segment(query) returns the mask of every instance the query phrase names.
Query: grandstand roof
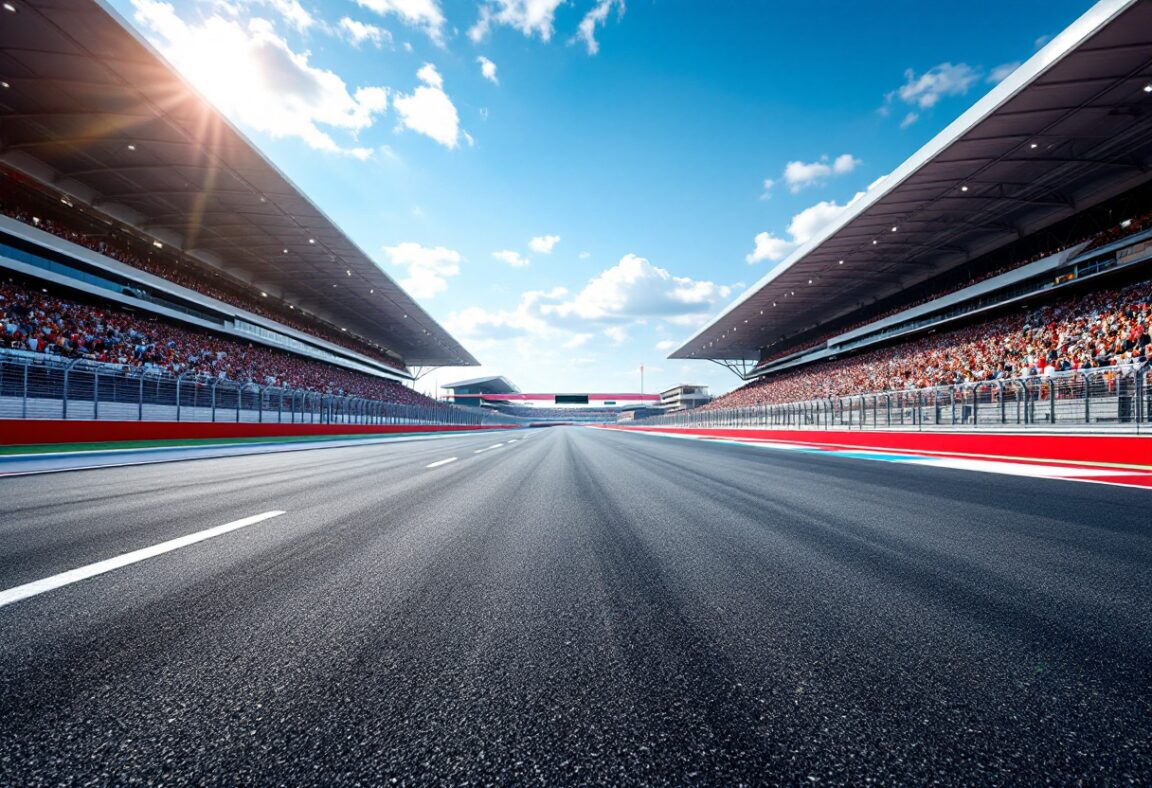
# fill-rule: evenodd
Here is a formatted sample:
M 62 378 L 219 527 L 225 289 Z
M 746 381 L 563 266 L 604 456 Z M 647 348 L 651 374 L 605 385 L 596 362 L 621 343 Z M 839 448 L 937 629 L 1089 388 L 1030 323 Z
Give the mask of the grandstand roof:
M 793 252 L 719 316 L 671 354 L 670 358 L 753 359 L 764 344 L 799 332 L 844 315 L 1024 237 L 1152 179 L 1152 3 L 1145 0 L 1102 0 L 895 170 L 853 202 L 829 227 Z
M 102 0 L 7 0 L 0 18 L 0 161 L 46 184 L 326 320 L 389 347 L 411 365 L 474 365 L 479 363 L 388 276 L 242 134 L 188 84 Z
M 451 390 L 468 388 L 484 394 L 505 394 L 518 393 L 519 389 L 504 376 L 487 376 L 478 378 L 466 380 L 444 385 L 443 388 Z

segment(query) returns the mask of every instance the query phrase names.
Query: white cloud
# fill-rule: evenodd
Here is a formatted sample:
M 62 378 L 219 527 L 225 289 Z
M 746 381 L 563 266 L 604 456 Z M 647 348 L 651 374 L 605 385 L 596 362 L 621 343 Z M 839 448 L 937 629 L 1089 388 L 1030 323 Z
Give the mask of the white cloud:
M 679 327 L 699 324 L 733 293 L 733 288 L 707 281 L 675 276 L 645 259 L 629 253 L 616 265 L 595 276 L 576 294 L 560 286 L 549 291 L 526 291 L 514 309 L 489 311 L 481 307 L 472 307 L 450 314 L 444 325 L 453 333 L 479 343 L 525 340 L 543 341 L 554 348 L 571 342 L 570 347 L 582 346 L 598 335 L 615 342 L 625 341 L 628 327 L 641 327 L 654 320 Z
M 772 190 L 776 184 L 775 180 L 771 178 L 768 178 L 763 181 L 763 191 L 761 197 L 762 200 L 766 200 L 770 199 Z
M 766 260 L 777 261 L 786 257 L 798 245 L 794 242 L 765 231 L 756 235 L 754 239 L 754 249 L 745 258 L 747 263 L 754 264 Z
M 603 334 L 610 339 L 613 345 L 618 346 L 624 343 L 628 338 L 628 332 L 626 328 L 622 326 L 610 326 L 603 329 Z
M 997 84 L 1001 82 L 1017 69 L 1021 64 L 1020 60 L 1002 64 L 992 69 L 987 78 L 987 82 L 993 84 Z
M 664 352 L 672 350 L 678 347 L 679 343 L 673 340 L 661 340 L 656 345 L 657 350 Z
M 493 83 L 498 85 L 499 81 L 497 75 L 497 67 L 495 63 L 486 57 L 480 55 L 476 60 L 480 66 L 482 76 Z
M 545 235 L 533 237 L 529 242 L 529 246 L 532 251 L 541 254 L 550 254 L 561 239 L 559 235 Z
M 849 174 L 855 170 L 863 161 L 846 152 L 832 160 L 826 154 L 815 162 L 790 161 L 783 171 L 783 179 L 789 186 L 791 193 L 797 193 L 807 187 L 824 184 L 831 177 Z M 770 180 L 765 180 L 765 190 L 770 189 L 774 182 Z
M 357 47 L 366 42 L 378 47 L 385 43 L 392 43 L 392 37 L 390 32 L 379 27 L 352 19 L 348 17 L 344 17 L 339 20 L 338 29 L 345 39 Z
M 401 286 L 412 296 L 418 299 L 431 298 L 447 289 L 447 279 L 459 274 L 462 257 L 459 253 L 442 246 L 426 247 L 414 242 L 404 242 L 396 246 L 384 247 L 384 251 L 393 265 L 406 269 L 408 275 L 400 280 Z
M 599 50 L 599 44 L 595 37 L 596 27 L 605 25 L 609 14 L 614 6 L 617 10 L 618 18 L 622 17 L 625 11 L 625 5 L 624 0 L 597 0 L 596 5 L 589 11 L 585 15 L 579 24 L 576 38 L 584 42 L 589 55 L 596 55 Z
M 538 36 L 542 41 L 549 41 L 553 33 L 553 23 L 556 10 L 566 0 L 486 0 L 485 4 L 481 6 L 479 19 L 468 32 L 469 38 L 476 43 L 484 40 L 488 35 L 493 24 L 511 27 L 528 37 Z
M 394 15 L 400 18 L 406 25 L 423 29 L 435 43 L 442 43 L 445 18 L 437 0 L 355 0 L 359 5 L 383 16 Z
M 515 251 L 511 250 L 503 250 L 492 253 L 492 257 L 501 261 L 513 267 L 526 267 L 530 265 L 531 261 Z
M 963 63 L 956 64 L 946 62 L 936 65 L 918 76 L 912 68 L 905 71 L 905 82 L 902 86 L 886 95 L 882 113 L 887 114 L 888 108 L 898 99 L 914 109 L 905 116 L 901 126 L 905 127 L 915 122 L 919 118 L 921 111 L 933 108 L 943 97 L 965 95 L 971 87 L 983 77 L 982 70 Z
M 747 263 L 754 264 L 765 260 L 776 261 L 782 260 L 803 244 L 814 237 L 830 224 L 847 208 L 863 196 L 865 192 L 859 192 L 847 204 L 841 205 L 833 201 L 821 201 L 807 208 L 793 216 L 787 229 L 788 238 L 779 237 L 767 232 L 761 232 L 755 238 L 755 249 L 745 257 Z M 873 183 L 878 184 L 882 178 Z
M 443 79 L 433 64 L 427 63 L 418 72 L 417 76 L 424 84 L 416 88 L 412 94 L 395 96 L 393 105 L 399 115 L 403 126 L 427 136 L 449 148 L 456 148 L 460 139 L 459 118 L 455 105 L 443 90 Z
M 298 31 L 304 32 L 317 22 L 312 15 L 302 7 L 298 0 L 252 0 L 253 3 L 263 5 L 273 9 L 290 25 Z
M 539 304 L 539 314 L 560 324 L 586 322 L 614 324 L 649 318 L 670 318 L 681 315 L 707 313 L 716 303 L 730 296 L 733 288 L 708 281 L 674 276 L 666 270 L 653 265 L 647 259 L 628 253 L 614 266 L 598 274 L 578 293 L 572 297 Z
M 166 57 L 224 113 L 242 125 L 277 138 L 298 137 L 317 150 L 366 158 L 372 155 L 372 149 L 357 145 L 342 145 L 331 135 L 334 130 L 354 136 L 372 126 L 377 116 L 386 112 L 388 91 L 385 87 L 366 86 L 350 91 L 343 79 L 334 72 L 311 65 L 309 52 L 294 52 L 268 21 L 257 17 L 246 21 L 214 15 L 192 23 L 184 22 L 169 3 L 158 0 L 134 0 L 135 20 Z
M 417 78 L 421 81 L 430 86 L 439 89 L 443 89 L 443 79 L 434 65 L 430 63 L 426 63 L 417 71 Z
M 591 253 L 587 251 L 582 251 L 578 254 L 578 258 L 582 260 L 586 260 L 591 257 Z

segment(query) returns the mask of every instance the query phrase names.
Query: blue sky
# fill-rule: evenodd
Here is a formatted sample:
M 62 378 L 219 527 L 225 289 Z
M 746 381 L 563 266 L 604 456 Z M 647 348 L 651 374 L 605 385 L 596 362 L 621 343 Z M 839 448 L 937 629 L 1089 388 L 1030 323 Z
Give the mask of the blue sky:
M 1091 5 L 1084 0 L 968 0 L 870 3 L 636 0 L 115 0 L 114 5 L 365 250 L 483 362 L 483 368 L 443 369 L 420 382 L 421 389 L 482 373 L 505 374 L 527 391 L 636 391 L 643 363 L 648 391 L 684 382 L 709 384 L 717 394 L 740 383 L 728 372 L 707 362 L 672 362 L 664 356 L 876 180 L 886 174 Z

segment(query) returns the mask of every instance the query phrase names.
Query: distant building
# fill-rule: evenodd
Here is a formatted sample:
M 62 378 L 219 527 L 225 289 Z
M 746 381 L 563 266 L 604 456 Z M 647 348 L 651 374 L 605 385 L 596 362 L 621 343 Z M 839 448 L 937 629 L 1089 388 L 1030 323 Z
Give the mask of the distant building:
M 442 387 L 452 393 L 448 397 L 454 404 L 481 407 L 484 395 L 496 395 L 519 394 L 519 389 L 513 383 L 503 376 L 487 376 L 448 384 Z
M 665 412 L 671 412 L 695 408 L 708 403 L 713 398 L 709 395 L 707 386 L 682 384 L 661 392 L 660 397 L 660 403 Z

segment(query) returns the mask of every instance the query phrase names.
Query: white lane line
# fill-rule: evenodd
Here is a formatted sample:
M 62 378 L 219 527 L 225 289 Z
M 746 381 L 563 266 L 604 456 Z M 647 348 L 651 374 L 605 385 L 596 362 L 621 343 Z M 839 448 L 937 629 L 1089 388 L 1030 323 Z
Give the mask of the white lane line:
M 285 512 L 277 510 L 256 515 L 157 544 L 153 546 L 123 554 L 119 556 L 8 589 L 0 592 L 0 607 L 145 560 L 150 558 L 188 546 L 285 514 Z
M 472 453 L 476 454 L 483 453 L 504 446 L 504 443 L 499 443 L 488 447 L 476 450 Z
M 425 466 L 427 468 L 434 468 L 448 464 L 457 460 L 457 456 L 449 458 L 431 463 Z
M 509 444 L 517 442 L 518 439 L 510 439 L 508 442 Z

